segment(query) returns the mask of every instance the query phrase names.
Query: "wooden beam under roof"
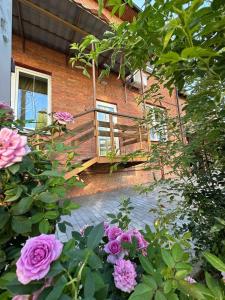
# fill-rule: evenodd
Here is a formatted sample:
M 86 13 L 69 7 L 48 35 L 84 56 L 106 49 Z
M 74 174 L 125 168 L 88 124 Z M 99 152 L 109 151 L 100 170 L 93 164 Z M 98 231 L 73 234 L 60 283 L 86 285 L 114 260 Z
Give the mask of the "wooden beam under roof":
M 23 40 L 22 44 L 23 52 L 25 52 L 25 37 L 23 25 L 22 20 L 21 6 L 21 2 L 20 4 L 18 0 L 16 2 L 18 14 L 19 22 L 19 26 L 20 34 L 22 38 L 22 42 Z
M 81 33 L 83 35 L 87 35 L 91 33 L 84 31 L 86 30 L 81 29 L 75 25 L 74 25 L 67 21 L 63 19 L 49 11 L 43 8 L 29 0 L 17 0 L 20 2 L 27 6 L 28 6 L 37 11 L 51 18 L 69 28 L 74 31 Z

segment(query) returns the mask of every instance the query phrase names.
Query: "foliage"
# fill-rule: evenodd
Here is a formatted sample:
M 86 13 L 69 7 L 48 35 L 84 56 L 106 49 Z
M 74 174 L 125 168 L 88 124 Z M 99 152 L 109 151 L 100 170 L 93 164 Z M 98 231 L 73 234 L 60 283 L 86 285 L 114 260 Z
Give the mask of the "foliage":
M 13 128 L 13 130 L 18 130 L 19 135 L 27 137 L 30 151 L 26 156 L 24 156 L 21 162 L 15 163 L 5 168 L 0 169 L 0 216 L 1 220 L 0 229 L 0 269 L 3 273 L 12 266 L 19 254 L 21 247 L 28 237 L 38 235 L 41 233 L 54 233 L 56 228 L 56 224 L 60 219 L 60 215 L 69 214 L 72 209 L 76 209 L 77 205 L 68 200 L 64 199 L 69 188 L 80 183 L 74 178 L 68 180 L 64 178 L 65 172 L 74 168 L 74 154 L 72 148 L 64 144 L 58 137 L 67 132 L 66 126 L 60 124 L 56 121 L 44 128 L 33 131 L 25 131 L 21 122 L 11 121 L 1 122 L 1 128 Z M 62 161 L 60 159 L 61 154 L 66 152 L 66 157 L 61 157 Z M 2 114 L 4 117 L 4 110 Z
M 131 204 L 130 198 L 123 197 L 119 206 L 119 212 L 118 214 L 114 214 L 110 213 L 106 215 L 110 218 L 111 218 L 111 224 L 117 224 L 121 229 L 126 230 L 127 230 L 129 225 L 131 221 L 130 216 L 131 213 L 134 208 Z
M 0 285 L 5 291 L 5 295 L 17 294 L 29 294 L 39 290 L 41 292 L 37 299 L 75 299 L 94 299 L 98 300 L 111 299 L 127 299 L 131 300 L 148 299 L 211 299 L 220 300 L 224 299 L 225 293 L 224 285 L 221 280 L 215 279 L 209 273 L 205 273 L 204 280 L 195 278 L 198 282 L 188 276 L 192 271 L 188 251 L 190 234 L 188 233 L 177 239 L 169 234 L 166 229 L 161 227 L 157 221 L 153 232 L 147 225 L 144 237 L 149 241 L 149 245 L 145 252 L 137 252 L 137 244 L 134 239 L 132 243 L 123 244 L 127 251 L 125 255 L 126 260 L 130 260 L 135 263 L 135 269 L 137 273 L 137 284 L 133 292 L 129 293 L 124 292 L 115 287 L 114 276 L 115 269 L 113 264 L 107 262 L 107 256 L 104 250 L 108 239 L 104 232 L 103 224 L 100 224 L 95 227 L 90 226 L 85 229 L 82 235 L 78 232 L 72 232 L 73 238 L 64 244 L 63 252 L 60 257 L 56 262 L 52 263 L 51 268 L 46 278 L 23 285 L 17 280 L 14 273 L 6 273 L 0 279 Z M 206 253 L 205 257 L 214 267 L 221 271 L 224 270 L 224 263 L 212 254 Z M 47 280 L 51 283 L 46 285 Z M 45 287 L 40 290 L 43 285 Z
M 218 255 L 224 256 L 224 228 L 216 232 L 212 230 L 218 217 L 224 221 L 225 210 L 224 199 L 224 169 L 225 129 L 224 122 L 225 110 L 224 103 L 225 81 L 224 62 L 225 58 L 224 45 L 224 36 L 225 32 L 224 19 L 225 10 L 224 1 L 218 0 L 191 0 L 185 1 L 171 0 L 165 1 L 158 0 L 154 1 L 146 1 L 143 9 L 131 23 L 127 22 L 111 26 L 110 30 L 105 33 L 104 38 L 100 40 L 93 36 L 88 36 L 79 44 L 72 44 L 75 54 L 71 61 L 75 65 L 81 62 L 88 65 L 93 58 L 98 65 L 98 59 L 101 54 L 109 50 L 112 52 L 110 64 L 103 69 L 100 76 L 107 75 L 115 64 L 120 64 L 120 77 L 125 80 L 126 75 L 140 69 L 145 70 L 147 62 L 151 65 L 153 70 L 149 76 L 154 82 L 145 92 L 142 101 L 150 101 L 161 106 L 166 99 L 161 96 L 159 90 L 162 85 L 170 90 L 174 97 L 178 90 L 185 95 L 184 116 L 179 120 L 172 118 L 167 118 L 169 139 L 152 146 L 151 151 L 147 154 L 149 158 L 149 168 L 154 168 L 155 164 L 170 166 L 172 173 L 177 175 L 182 179 L 181 184 L 184 200 L 179 203 L 180 218 L 187 221 L 181 230 L 190 230 L 196 245 L 196 252 L 199 256 L 202 250 L 207 249 Z M 109 0 L 108 5 L 112 6 L 112 14 L 118 10 L 118 6 L 122 7 L 122 2 L 115 0 Z M 95 44 L 91 52 L 86 51 L 91 44 Z M 151 125 L 150 120 L 147 115 L 144 123 Z M 185 133 L 186 138 L 181 137 L 180 129 Z

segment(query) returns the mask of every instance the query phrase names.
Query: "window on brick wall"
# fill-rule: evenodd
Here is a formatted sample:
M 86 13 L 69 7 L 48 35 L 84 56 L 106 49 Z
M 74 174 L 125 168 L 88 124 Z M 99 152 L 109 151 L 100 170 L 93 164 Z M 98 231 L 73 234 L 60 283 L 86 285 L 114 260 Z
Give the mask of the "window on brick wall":
M 12 104 L 14 108 L 16 118 L 21 120 L 25 122 L 25 127 L 32 130 L 46 126 L 50 122 L 51 104 L 51 76 L 38 72 L 32 70 L 19 67 L 16 67 L 15 73 L 12 79 Z
M 146 104 L 147 115 L 150 125 L 151 123 L 150 134 L 150 140 L 153 141 L 165 141 L 168 139 L 167 134 L 166 116 L 166 112 L 165 109 L 158 107 L 152 105 Z

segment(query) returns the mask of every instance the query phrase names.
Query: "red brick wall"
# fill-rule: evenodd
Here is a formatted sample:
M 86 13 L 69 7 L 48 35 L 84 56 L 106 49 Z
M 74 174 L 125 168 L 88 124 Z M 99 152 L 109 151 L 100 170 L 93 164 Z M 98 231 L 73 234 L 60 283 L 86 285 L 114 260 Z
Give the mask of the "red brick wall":
M 22 41 L 20 37 L 13 35 L 13 58 L 16 64 L 25 66 L 28 68 L 44 71 L 51 74 L 52 82 L 52 111 L 68 111 L 75 115 L 93 107 L 93 95 L 92 80 L 83 76 L 80 70 L 71 68 L 68 63 L 66 56 L 63 54 L 30 41 L 26 41 L 25 52 L 23 52 L 22 45 Z M 138 116 L 142 116 L 142 110 L 140 106 L 138 107 L 136 99 L 139 95 L 137 91 L 129 89 L 127 91 L 127 101 L 126 98 L 123 83 L 115 74 L 111 74 L 108 78 L 104 79 L 104 84 L 97 82 L 97 99 L 112 103 L 117 104 L 117 109 L 119 113 L 129 114 Z M 164 98 L 163 105 L 171 116 L 177 116 L 177 110 L 175 92 L 170 96 L 166 89 L 161 88 L 161 93 Z M 85 143 L 78 149 L 82 157 L 87 157 L 94 156 L 95 146 L 94 139 Z M 100 184 L 105 175 L 96 175 L 94 180 L 91 174 L 92 182 L 90 191 L 94 192 L 95 184 L 110 188 L 107 182 Z M 124 182 L 125 175 L 123 175 L 123 184 L 127 183 L 128 185 L 142 179 L 146 180 L 139 170 L 138 177 L 135 171 L 128 171 L 133 173 L 133 178 Z M 118 184 L 120 176 L 114 175 L 109 180 L 114 180 L 115 186 Z M 83 118 L 83 122 L 92 117 L 89 115 Z M 151 79 L 148 83 L 150 85 L 155 81 Z M 144 177 L 150 172 L 146 172 Z M 148 103 L 152 103 L 149 99 Z

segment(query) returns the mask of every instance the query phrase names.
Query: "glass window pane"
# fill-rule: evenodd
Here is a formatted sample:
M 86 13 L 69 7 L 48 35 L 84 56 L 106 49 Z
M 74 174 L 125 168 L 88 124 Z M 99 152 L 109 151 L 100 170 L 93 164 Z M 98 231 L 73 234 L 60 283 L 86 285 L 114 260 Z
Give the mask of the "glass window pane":
M 29 129 L 33 129 L 42 127 L 47 124 L 47 120 L 48 98 L 48 79 L 21 72 L 19 72 L 18 100 L 18 105 L 17 114 L 19 119 L 25 121 L 25 127 Z M 31 120 L 33 122 L 27 122 Z

